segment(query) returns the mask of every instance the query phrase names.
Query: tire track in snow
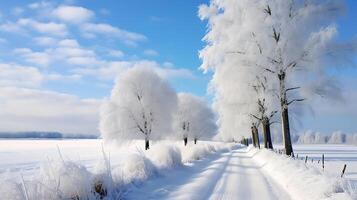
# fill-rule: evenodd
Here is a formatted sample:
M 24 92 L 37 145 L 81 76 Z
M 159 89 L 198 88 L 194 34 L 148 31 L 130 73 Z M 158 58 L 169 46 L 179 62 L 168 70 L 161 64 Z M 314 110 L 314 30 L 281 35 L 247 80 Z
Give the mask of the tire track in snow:
M 192 166 L 187 166 L 180 169 L 176 169 L 162 177 L 151 179 L 130 193 L 125 199 L 153 199 L 157 200 L 161 199 L 180 200 L 233 200 L 237 199 L 248 200 L 274 200 L 276 199 L 287 200 L 291 198 L 284 189 L 278 184 L 273 181 L 271 177 L 262 171 L 262 167 L 255 162 L 252 155 L 244 148 L 225 153 L 219 154 L 212 157 L 196 163 Z
M 193 199 L 197 200 L 202 199 L 209 199 L 211 192 L 214 188 L 216 184 L 216 182 L 220 180 L 222 176 L 229 164 L 233 153 L 229 152 L 230 153 L 223 153 L 221 158 L 212 162 L 208 167 L 204 168 L 202 172 L 192 178 L 189 182 L 182 186 L 176 191 L 172 192 L 166 199 L 184 200 Z
M 170 194 L 168 199 L 176 200 L 187 199 L 196 200 L 207 200 L 205 199 L 216 200 L 249 199 L 270 200 L 280 199 L 285 200 L 290 199 L 289 195 L 277 184 L 271 180 L 271 178 L 263 173 L 260 166 L 252 159 L 253 155 L 248 155 L 246 149 L 233 150 L 228 154 L 222 154 L 223 158 L 212 163 L 212 165 L 206 169 L 190 182 L 182 186 Z M 226 162 L 219 165 L 224 157 Z M 216 172 L 208 171 L 208 170 L 216 169 Z

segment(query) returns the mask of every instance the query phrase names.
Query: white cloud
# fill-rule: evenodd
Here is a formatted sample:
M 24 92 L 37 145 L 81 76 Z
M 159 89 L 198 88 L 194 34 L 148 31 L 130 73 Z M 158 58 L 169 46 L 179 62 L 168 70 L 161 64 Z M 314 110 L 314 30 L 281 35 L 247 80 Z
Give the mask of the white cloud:
M 99 23 L 100 24 L 90 23 L 85 23 L 87 24 L 83 24 L 80 28 L 84 36 L 90 38 L 96 37 L 97 34 L 105 35 L 111 37 L 115 37 L 119 39 L 125 43 L 129 45 L 136 45 L 137 42 L 143 41 L 147 39 L 144 35 L 138 33 L 132 32 L 115 27 L 109 24 Z
M 78 42 L 76 40 L 70 39 L 65 39 L 58 42 L 59 47 L 60 46 L 65 47 L 78 47 L 80 46 Z
M 124 56 L 124 53 L 122 51 L 118 50 L 109 50 L 108 52 L 110 56 L 119 58 Z
M 41 72 L 37 67 L 19 65 L 14 63 L 0 63 L 0 87 L 8 86 L 11 87 L 37 88 L 40 88 L 44 82 L 51 81 L 58 81 L 67 82 L 80 81 L 83 75 L 77 74 L 62 74 L 54 72 Z
M 68 35 L 68 33 L 67 26 L 64 24 L 52 22 L 40 22 L 33 19 L 27 18 L 22 18 L 17 21 L 16 24 L 23 27 L 27 27 L 32 29 L 40 33 L 45 34 L 49 34 L 54 36 L 58 36 L 62 37 Z
M 114 80 L 116 76 L 129 68 L 133 66 L 133 63 L 128 61 L 119 61 L 115 62 L 111 62 L 104 64 L 106 65 L 98 68 L 77 68 L 72 71 L 75 73 L 77 73 L 86 76 L 92 76 L 98 79 L 103 80 Z
M 77 81 L 81 80 L 82 76 L 82 75 L 77 74 L 65 75 L 57 73 L 50 73 L 52 74 L 48 74 L 45 76 L 46 80 L 53 81 L 67 81 L 65 82 L 72 81 Z
M 42 2 L 35 2 L 28 5 L 29 8 L 32 9 L 39 9 L 49 7 L 51 4 L 49 2 L 45 1 L 40 1 Z
M 47 66 L 50 64 L 51 60 L 51 59 L 50 55 L 45 52 L 34 52 L 30 49 L 26 48 L 18 48 L 14 50 L 14 53 L 19 55 L 25 59 L 28 63 L 34 64 L 42 66 Z
M 178 78 L 191 79 L 195 77 L 190 70 L 181 68 L 177 68 L 172 65 L 168 68 L 166 63 L 162 64 L 162 65 L 154 61 L 146 60 L 141 60 L 137 61 L 127 61 L 107 62 L 104 66 L 97 68 L 78 68 L 73 70 L 74 73 L 77 73 L 82 75 L 91 76 L 101 80 L 113 80 L 120 74 L 126 70 L 133 67 L 140 66 L 145 66 L 150 67 L 154 70 L 163 78 L 167 79 Z
M 34 41 L 37 45 L 44 46 L 51 46 L 56 44 L 57 43 L 57 39 L 55 39 L 51 37 L 36 37 L 32 39 L 34 40 Z
M 0 100 L 1 104 L 0 115 L 0 131 L 57 131 L 67 133 L 89 133 L 91 134 L 98 133 L 97 129 L 98 121 L 98 111 L 101 101 L 97 99 L 81 99 L 76 96 L 56 92 L 10 87 L 0 87 Z
M 144 51 L 144 55 L 149 56 L 157 56 L 160 54 L 158 52 L 152 49 L 148 49 Z
M 83 7 L 73 6 L 69 6 L 64 5 L 60 6 L 54 10 L 53 9 L 52 15 L 57 18 L 65 22 L 70 23 L 82 23 L 90 20 L 94 15 L 94 13 L 90 10 Z
M 56 46 L 53 48 L 48 48 L 43 51 L 37 52 L 31 49 L 27 48 L 18 48 L 13 51 L 22 57 L 26 62 L 37 65 L 42 66 L 48 66 L 55 63 L 66 63 L 70 65 L 84 65 L 88 67 L 99 66 L 97 65 L 102 65 L 104 61 L 102 61 L 96 58 L 96 53 L 92 50 L 86 49 L 80 46 L 76 40 L 70 39 L 65 39 L 57 42 Z
M 193 79 L 195 78 L 195 75 L 193 75 L 192 71 L 189 70 L 184 68 L 170 68 L 156 67 L 155 69 L 158 74 L 162 77 L 163 77 L 167 79 L 176 78 Z
M 20 7 L 16 7 L 12 10 L 12 14 L 15 15 L 21 15 L 24 11 L 24 9 Z
M 43 75 L 41 74 L 37 68 L 12 64 L 8 64 L 0 63 L 0 86 L 11 86 L 32 87 L 36 87 L 40 86 L 40 85 L 44 79 Z
M 11 22 L 7 21 L 9 22 L 6 22 L 0 25 L 0 31 L 11 32 L 9 33 L 24 34 L 26 32 L 25 29 L 16 23 Z

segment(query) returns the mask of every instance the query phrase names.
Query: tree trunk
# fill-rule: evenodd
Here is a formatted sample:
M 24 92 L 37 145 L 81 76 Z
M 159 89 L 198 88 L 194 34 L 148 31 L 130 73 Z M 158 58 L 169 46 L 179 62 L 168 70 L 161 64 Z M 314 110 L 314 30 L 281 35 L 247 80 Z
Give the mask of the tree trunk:
M 145 150 L 148 150 L 149 148 L 149 140 L 147 139 L 145 139 Z
M 293 153 L 292 144 L 290 135 L 289 118 L 288 114 L 288 110 L 287 106 L 284 106 L 282 109 L 282 127 L 283 131 L 284 143 L 286 155 L 287 155 L 291 156 Z
M 194 138 L 194 144 L 197 144 L 197 138 Z
M 273 149 L 273 147 L 271 137 L 270 126 L 270 122 L 268 118 L 266 117 L 265 117 L 262 122 L 263 131 L 264 139 L 264 147 L 269 149 Z
M 255 148 L 256 146 L 256 139 L 254 129 L 254 124 L 251 128 L 252 138 L 252 143 Z
M 260 147 L 259 135 L 257 127 L 254 125 L 253 127 L 254 133 L 256 140 L 256 145 L 259 149 Z
M 289 121 L 288 112 L 288 106 L 286 93 L 285 82 L 286 75 L 284 71 L 281 70 L 278 74 L 279 83 L 280 89 L 280 95 L 281 113 L 282 129 L 284 141 L 285 151 L 286 155 L 292 156 L 293 152 L 291 140 L 290 133 Z
M 184 137 L 184 145 L 187 146 L 188 138 L 186 137 Z

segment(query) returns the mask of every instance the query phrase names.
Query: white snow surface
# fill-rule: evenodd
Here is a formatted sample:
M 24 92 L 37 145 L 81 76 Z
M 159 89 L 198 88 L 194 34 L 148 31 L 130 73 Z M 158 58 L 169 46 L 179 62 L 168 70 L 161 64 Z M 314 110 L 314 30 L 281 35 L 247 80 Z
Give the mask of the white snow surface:
M 294 159 L 285 155 L 280 155 L 269 150 L 263 149 L 262 150 L 252 149 L 250 153 L 254 154 L 254 160 L 262 166 L 262 170 L 268 174 L 286 190 L 291 195 L 292 199 L 308 199 L 312 200 L 325 199 L 353 199 L 344 187 L 344 180 L 340 178 L 323 173 L 322 169 L 318 166 L 310 165 L 305 164 L 305 160 Z
M 228 199 L 327 199 L 353 199 L 357 197 L 353 190 L 353 174 L 357 174 L 355 166 L 352 159 L 340 157 L 342 161 L 348 163 L 346 178 L 339 178 L 339 173 L 334 173 L 330 156 L 326 156 L 326 168 L 323 172 L 317 163 L 306 163 L 302 160 L 289 158 L 271 151 L 243 147 L 236 144 L 216 142 L 200 141 L 195 145 L 190 141 L 189 145 L 185 147 L 182 141 L 169 141 L 153 142 L 149 151 L 143 151 L 144 142 L 139 140 L 119 147 L 115 146 L 102 145 L 102 140 L 0 140 L 0 200 L 27 199 L 66 199 L 70 198 L 89 199 L 100 199 L 100 194 L 93 192 L 93 185 L 100 183 L 106 188 L 108 195 L 103 199 Z M 301 154 L 317 151 L 334 152 L 338 155 L 346 155 L 357 151 L 357 147 L 341 146 L 335 152 L 331 144 L 321 146 L 298 146 L 295 150 Z

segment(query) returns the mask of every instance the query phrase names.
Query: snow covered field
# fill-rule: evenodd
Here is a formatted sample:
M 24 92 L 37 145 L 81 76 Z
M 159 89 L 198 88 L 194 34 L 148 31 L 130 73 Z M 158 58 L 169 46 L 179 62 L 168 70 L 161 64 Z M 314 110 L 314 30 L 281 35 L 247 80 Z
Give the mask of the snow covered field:
M 357 191 L 357 146 L 350 145 L 328 144 L 316 144 L 304 145 L 300 144 L 298 145 L 294 145 L 295 154 L 299 154 L 298 155 L 300 159 L 305 159 L 305 156 L 308 156 L 308 165 L 317 166 L 321 168 L 321 164 L 322 154 L 324 154 L 325 158 L 325 168 L 324 172 L 332 176 L 338 177 L 342 175 L 341 174 L 344 164 L 347 165 L 344 177 L 348 180 L 351 185 L 350 186 L 352 190 Z
M 261 151 L 236 145 L 213 142 L 200 142 L 196 145 L 190 144 L 185 148 L 181 142 L 167 142 L 154 143 L 149 151 L 142 151 L 143 141 L 138 141 L 122 147 L 104 145 L 104 150 L 110 161 L 111 175 L 117 186 L 124 189 L 117 194 L 126 199 L 279 199 L 299 199 L 303 198 L 320 199 L 325 195 L 336 199 L 345 199 L 341 187 L 353 190 L 356 186 L 357 178 L 357 147 L 344 145 L 294 145 L 295 151 L 301 158 L 307 155 L 315 160 L 305 165 L 304 161 L 295 161 L 265 150 Z M 66 162 L 71 161 L 85 167 L 88 173 L 97 174 L 103 170 L 104 157 L 102 151 L 102 140 L 0 140 L 0 178 L 1 182 L 0 191 L 9 194 L 8 198 L 0 197 L 0 199 L 26 199 L 15 191 L 22 190 L 21 184 L 9 187 L 8 182 L 21 183 L 23 177 L 25 185 L 29 191 L 35 180 L 46 180 L 46 178 L 39 179 L 43 174 L 44 165 L 62 160 Z M 321 173 L 319 159 L 322 153 L 326 154 L 325 172 Z M 344 163 L 347 163 L 346 178 L 349 182 L 339 178 Z M 67 176 L 58 172 L 58 176 Z M 83 169 L 75 172 L 82 173 Z M 293 170 L 292 174 L 287 170 Z M 64 169 L 73 169 L 73 167 Z
M 0 140 L 0 176 L 3 177 L 20 178 L 20 172 L 25 178 L 27 177 L 31 178 L 32 175 L 39 171 L 41 165 L 49 161 L 53 161 L 61 159 L 60 156 L 66 161 L 72 161 L 77 162 L 84 166 L 91 171 L 95 171 L 97 166 L 103 159 L 102 147 L 103 141 L 100 139 L 92 139 L 50 140 L 42 139 L 38 140 L 24 139 L 25 140 L 18 139 L 13 140 Z M 131 154 L 143 151 L 144 141 L 137 141 L 120 147 L 113 145 L 104 145 L 104 150 L 110 157 L 111 164 L 114 168 L 117 165 L 122 164 L 125 159 Z M 174 142 L 176 146 L 181 146 L 181 142 Z M 203 142 L 206 144 L 215 144 L 215 142 Z M 155 148 L 156 146 L 154 141 L 151 147 Z
M 137 184 L 166 170 L 197 160 L 201 159 L 209 154 L 224 151 L 229 151 L 236 145 L 217 142 L 207 142 L 199 141 L 197 145 L 191 144 L 184 148 L 182 141 L 170 141 L 152 142 L 150 150 L 143 152 L 144 141 L 137 141 L 125 144 L 120 147 L 113 145 L 106 145 L 102 146 L 102 140 L 0 140 L 0 192 L 9 196 L 0 196 L 0 199 L 26 199 L 24 195 L 24 184 L 29 192 L 29 196 L 33 196 L 33 199 L 58 199 L 58 195 L 62 198 L 76 198 L 77 192 L 80 197 L 86 192 L 90 194 L 90 189 L 87 183 L 96 179 L 98 175 L 102 176 L 100 181 L 105 182 L 110 182 L 110 185 L 121 189 L 118 191 L 114 191 L 115 198 L 123 194 L 117 194 L 126 190 L 132 184 Z M 111 167 L 107 171 L 107 165 Z

